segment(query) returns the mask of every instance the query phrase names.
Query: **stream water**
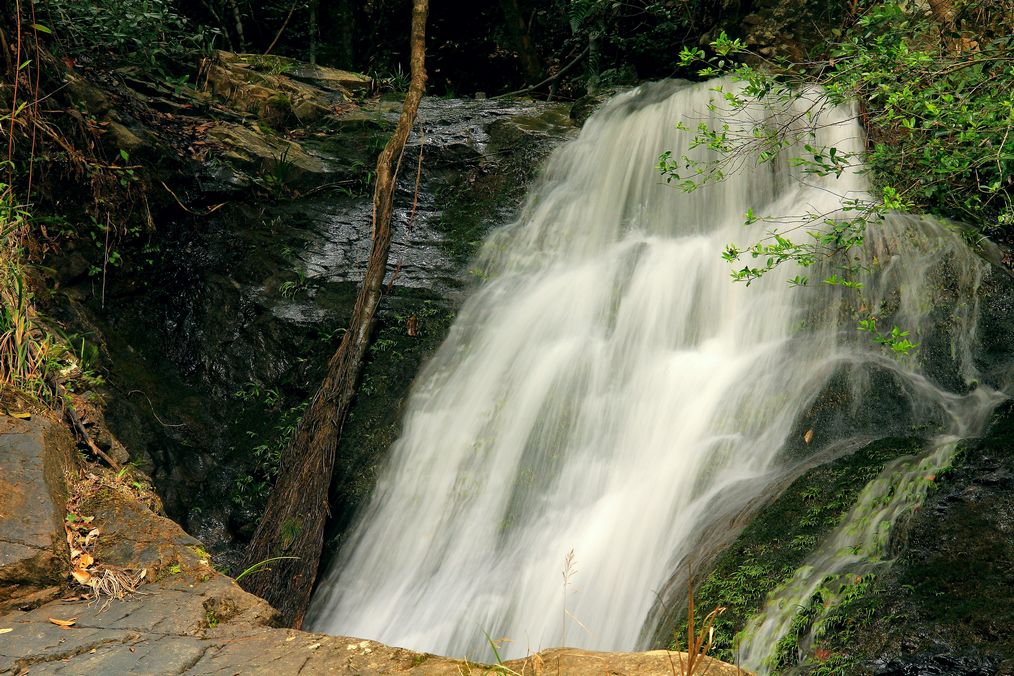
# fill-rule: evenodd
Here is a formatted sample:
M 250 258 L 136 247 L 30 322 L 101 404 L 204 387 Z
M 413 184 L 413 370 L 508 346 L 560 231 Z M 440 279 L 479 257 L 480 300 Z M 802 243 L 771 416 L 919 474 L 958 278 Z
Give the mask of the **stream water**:
M 761 166 L 748 162 L 724 181 L 685 195 L 661 181 L 654 166 L 662 150 L 708 157 L 673 125 L 722 124 L 710 85 L 668 82 L 645 86 L 612 99 L 586 123 L 581 135 L 554 152 L 519 219 L 487 240 L 479 263 L 486 279 L 465 304 L 445 343 L 418 378 L 397 440 L 371 501 L 315 595 L 307 622 L 316 631 L 370 638 L 415 649 L 488 661 L 494 657 L 487 641 L 505 639 L 499 653 L 506 658 L 561 644 L 599 649 L 636 649 L 648 644 L 659 617 L 658 598 L 677 570 L 700 555 L 701 533 L 731 531 L 734 518 L 766 498 L 815 458 L 829 459 L 879 435 L 925 430 L 927 455 L 981 429 L 1000 396 L 986 386 L 975 386 L 976 290 L 987 267 L 954 233 L 935 221 L 908 217 L 876 225 L 860 255 L 869 269 L 862 295 L 820 282 L 819 268 L 804 289 L 786 283 L 800 271 L 784 265 L 750 286 L 732 283 L 719 254 L 729 242 L 752 243 L 771 225 L 744 226 L 744 212 L 782 216 L 838 212 L 843 200 L 865 194 L 864 177 L 847 171 L 841 178 L 805 176 L 785 158 Z M 860 305 L 882 309 L 926 347 L 915 357 L 897 360 L 854 330 Z M 862 133 L 848 106 L 822 116 L 814 144 L 854 152 L 862 147 Z M 743 655 L 746 667 L 762 668 L 768 646 L 779 637 L 790 600 L 774 604 Z M 840 424 L 808 429 L 803 423 L 815 401 L 836 387 L 849 391 Z M 752 109 L 728 121 L 735 130 L 789 119 L 788 114 Z M 810 576 L 820 578 L 842 545 L 836 541 L 814 555 Z M 913 502 L 881 507 L 874 530 L 887 529 Z M 811 588 L 801 580 L 797 596 Z

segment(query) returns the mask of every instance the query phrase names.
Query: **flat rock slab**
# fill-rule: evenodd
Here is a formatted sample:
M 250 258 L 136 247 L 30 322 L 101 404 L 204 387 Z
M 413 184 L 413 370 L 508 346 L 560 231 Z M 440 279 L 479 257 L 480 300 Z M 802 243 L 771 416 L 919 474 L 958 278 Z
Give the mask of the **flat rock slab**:
M 215 571 L 201 545 L 173 522 L 151 511 L 142 494 L 133 494 L 118 481 L 89 472 L 73 484 L 77 512 L 91 516 L 99 534 L 95 555 L 100 563 L 122 569 L 145 569 L 150 582 L 126 598 L 62 601 L 60 595 L 78 599 L 81 589 L 61 589 L 70 566 L 63 526 L 71 489 L 66 480 L 76 466 L 72 440 L 63 426 L 41 419 L 25 421 L 0 416 L 0 572 L 16 582 L 0 586 L 0 674 L 93 674 L 98 676 L 126 674 L 263 674 L 273 676 L 292 674 L 411 674 L 429 676 L 494 673 L 553 674 L 672 675 L 679 672 L 679 655 L 662 651 L 645 653 L 599 653 L 567 649 L 551 650 L 498 667 L 420 653 L 361 639 L 328 636 L 275 627 L 278 613 L 263 600 L 244 591 L 232 579 Z M 716 676 L 737 673 L 733 667 L 715 662 L 707 672 Z
M 144 587 L 145 593 L 124 601 L 99 604 L 52 602 L 32 611 L 0 617 L 0 639 L 0 674 L 235 674 L 387 674 L 398 673 L 433 676 L 511 672 L 496 667 L 405 650 L 362 639 L 327 636 L 268 626 L 276 614 L 267 604 L 241 590 L 231 579 L 217 574 L 203 583 L 183 575 Z M 604 653 L 570 649 L 554 649 L 502 665 L 517 674 L 669 675 L 679 672 L 679 654 L 660 651 L 641 653 Z M 707 673 L 718 676 L 743 673 L 728 665 L 713 660 Z M 74 626 L 64 629 L 49 620 L 74 620 Z

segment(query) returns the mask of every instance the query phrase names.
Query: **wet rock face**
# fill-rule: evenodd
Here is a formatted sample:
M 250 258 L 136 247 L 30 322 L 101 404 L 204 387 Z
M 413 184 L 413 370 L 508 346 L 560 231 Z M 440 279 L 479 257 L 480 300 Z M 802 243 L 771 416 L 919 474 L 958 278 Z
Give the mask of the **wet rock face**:
M 829 3 L 812 0 L 759 0 L 750 4 L 750 12 L 741 19 L 741 29 L 747 43 L 763 58 L 785 58 L 797 62 L 804 60 L 808 49 L 823 36 L 830 36 L 832 30 L 840 26 L 840 17 L 848 3 Z
M 40 587 L 58 583 L 65 574 L 67 556 L 62 527 L 69 495 L 66 477 L 76 465 L 73 445 L 69 439 L 55 435 L 51 424 L 41 419 L 28 420 L 0 417 L 0 597 L 18 595 L 27 588 Z
M 153 475 L 169 514 L 215 547 L 249 535 L 259 515 L 257 500 L 268 489 L 260 469 L 283 442 L 291 412 L 311 394 L 349 316 L 370 248 L 372 167 L 400 111 L 400 102 L 379 100 L 332 118 L 328 131 L 318 127 L 287 136 L 265 135 L 248 123 L 218 122 L 207 133 L 223 140 L 201 171 L 213 196 L 230 203 L 207 218 L 176 217 L 159 223 L 152 268 L 132 279 L 110 276 L 105 310 L 98 306 L 91 280 L 83 279 L 70 291 L 85 300 L 82 324 L 105 343 L 113 365 L 109 380 L 119 389 L 106 408 L 110 428 Z M 372 485 L 376 464 L 397 433 L 400 404 L 418 367 L 441 340 L 469 282 L 468 265 L 488 228 L 507 222 L 520 206 L 526 186 L 550 146 L 574 130 L 566 107 L 524 102 L 426 99 L 402 165 L 396 203 L 388 292 L 380 310 L 375 348 L 371 351 L 362 390 L 350 414 L 336 472 L 336 522 L 343 523 Z M 232 193 L 215 192 L 230 184 Z
M 992 429 L 983 440 L 970 444 L 949 473 L 939 479 L 939 487 L 910 521 L 899 557 L 877 594 L 879 600 L 878 619 L 870 628 L 869 635 L 855 637 L 856 648 L 866 646 L 871 671 L 881 674 L 977 674 L 1014 673 L 1014 409 L 1008 405 L 999 412 Z

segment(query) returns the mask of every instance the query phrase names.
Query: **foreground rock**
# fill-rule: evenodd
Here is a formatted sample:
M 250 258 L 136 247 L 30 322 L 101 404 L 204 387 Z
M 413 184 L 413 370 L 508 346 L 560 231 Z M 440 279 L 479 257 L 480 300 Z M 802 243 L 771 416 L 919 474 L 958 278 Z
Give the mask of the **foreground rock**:
M 418 653 L 356 638 L 332 637 L 275 627 L 277 613 L 264 601 L 242 590 L 232 579 L 216 571 L 200 543 L 158 512 L 161 505 L 138 474 L 114 474 L 79 462 L 70 434 L 59 424 L 42 417 L 24 421 L 0 416 L 0 627 L 0 674 L 275 674 L 316 673 L 453 675 L 476 673 L 679 674 L 679 655 L 662 651 L 643 653 L 599 653 L 559 648 L 497 666 Z M 82 520 L 89 534 L 87 552 L 72 551 L 67 538 Z M 715 662 L 709 672 L 716 675 L 737 673 L 733 667 Z M 130 589 L 96 581 L 126 581 Z M 148 584 L 129 584 L 139 576 Z M 73 555 L 77 576 L 71 577 Z
M 21 673 L 29 669 L 32 674 L 110 674 L 131 673 L 154 674 L 387 674 L 452 675 L 493 673 L 670 675 L 679 673 L 679 655 L 662 651 L 642 653 L 604 653 L 565 649 L 551 650 L 497 667 L 414 652 L 360 639 L 327 636 L 266 626 L 274 612 L 263 602 L 248 595 L 222 575 L 195 585 L 184 580 L 145 587 L 146 595 L 114 603 L 104 610 L 101 604 L 49 604 L 34 611 L 0 617 L 0 629 L 14 629 L 0 638 L 0 674 Z M 719 676 L 738 673 L 736 668 L 714 661 L 707 673 Z M 48 618 L 76 620 L 74 626 L 64 629 L 50 622 Z
M 62 528 L 66 502 L 70 498 L 64 476 L 73 468 L 73 445 L 67 434 L 56 434 L 51 426 L 43 421 L 22 420 L 0 416 L 0 537 L 0 609 L 3 600 L 46 587 L 66 574 L 63 564 L 67 554 Z

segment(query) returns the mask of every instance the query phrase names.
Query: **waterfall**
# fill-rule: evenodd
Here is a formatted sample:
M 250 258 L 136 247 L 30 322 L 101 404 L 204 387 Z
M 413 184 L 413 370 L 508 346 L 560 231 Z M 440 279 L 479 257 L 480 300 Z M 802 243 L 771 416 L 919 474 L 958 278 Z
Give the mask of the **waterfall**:
M 713 85 L 666 82 L 641 87 L 612 99 L 549 159 L 517 222 L 491 235 L 478 262 L 485 278 L 463 307 L 445 343 L 417 379 L 397 442 L 370 501 L 316 593 L 307 620 L 313 630 L 368 638 L 419 650 L 488 661 L 493 657 L 487 637 L 500 641 L 504 658 L 559 645 L 628 650 L 645 646 L 659 617 L 658 600 L 679 567 L 696 560 L 706 531 L 720 541 L 738 515 L 767 497 L 812 458 L 842 454 L 871 439 L 920 425 L 938 435 L 973 435 L 999 397 L 974 381 L 975 305 L 961 300 L 940 311 L 939 294 L 972 299 L 986 267 L 951 230 L 929 219 L 899 218 L 875 225 L 863 250 L 867 286 L 860 295 L 821 282 L 820 270 L 810 270 L 811 285 L 793 289 L 787 281 L 801 272 L 786 264 L 749 286 L 733 283 L 719 254 L 729 242 L 752 244 L 770 225 L 743 225 L 746 210 L 777 217 L 840 211 L 843 199 L 866 194 L 864 176 L 849 171 L 839 178 L 806 176 L 784 156 L 769 164 L 744 163 L 725 180 L 684 195 L 658 178 L 655 161 L 662 150 L 707 159 L 673 124 L 726 123 L 745 131 L 762 122 L 793 123 L 789 114 L 751 108 L 728 120 L 712 105 Z M 917 356 L 898 360 L 854 330 L 859 302 L 883 309 L 925 346 Z M 850 106 L 824 111 L 813 143 L 847 152 L 860 151 L 864 138 Z M 834 387 L 845 390 L 841 411 L 807 435 L 800 422 Z M 568 552 L 574 556 L 566 581 L 562 573 Z

